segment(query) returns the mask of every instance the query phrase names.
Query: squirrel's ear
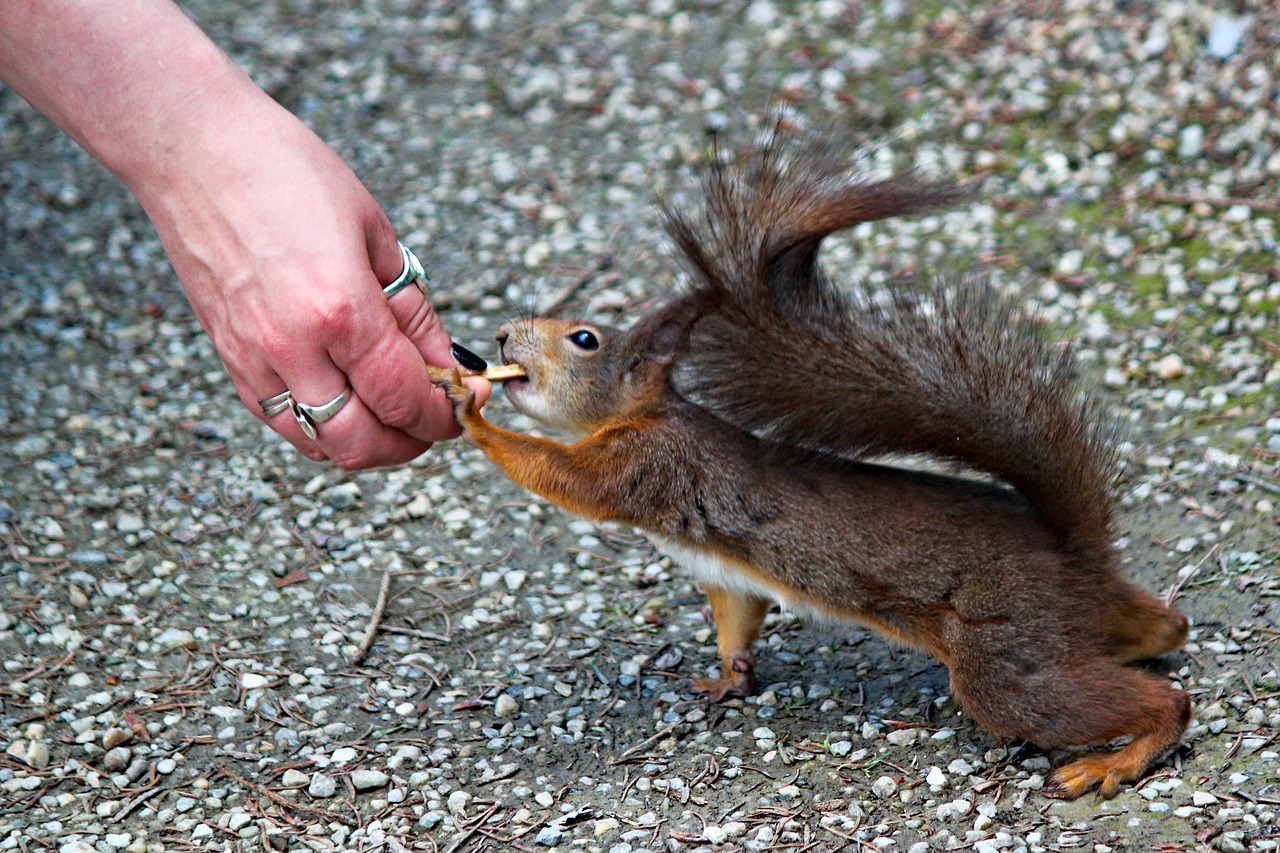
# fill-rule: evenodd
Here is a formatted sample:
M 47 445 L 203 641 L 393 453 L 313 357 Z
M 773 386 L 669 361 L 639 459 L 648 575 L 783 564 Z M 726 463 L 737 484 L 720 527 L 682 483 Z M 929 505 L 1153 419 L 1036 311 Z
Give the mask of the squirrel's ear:
M 643 319 L 628 334 L 636 344 L 636 351 L 642 362 L 665 365 L 672 364 L 686 346 L 692 327 L 709 309 L 707 294 L 702 293 L 692 293 L 674 300 Z

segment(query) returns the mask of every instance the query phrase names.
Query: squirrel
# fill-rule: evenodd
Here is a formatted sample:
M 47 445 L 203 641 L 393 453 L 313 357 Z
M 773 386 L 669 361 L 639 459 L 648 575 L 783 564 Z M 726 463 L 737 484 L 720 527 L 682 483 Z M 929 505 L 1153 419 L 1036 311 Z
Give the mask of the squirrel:
M 433 369 L 433 381 L 448 392 L 465 436 L 513 481 L 581 517 L 636 525 L 704 585 L 717 632 L 721 677 L 693 682 L 714 701 L 752 690 L 753 646 L 772 602 L 825 620 L 858 623 L 935 657 L 949 668 L 952 693 L 966 713 L 988 732 L 1054 748 L 1133 738 L 1117 752 L 1086 755 L 1055 771 L 1049 793 L 1073 799 L 1093 789 L 1109 799 L 1176 746 L 1191 717 L 1188 695 L 1135 665 L 1179 647 L 1188 636 L 1185 616 L 1122 578 L 1113 546 L 1115 439 L 1097 403 L 1082 393 L 1071 352 L 1048 343 L 1038 323 L 1001 302 L 979 278 L 856 299 L 835 288 L 817 261 L 823 238 L 860 223 L 921 212 L 955 202 L 965 191 L 903 175 L 877 181 L 851 172 L 838 147 L 821 142 L 789 147 L 779 134 L 750 153 L 737 171 L 717 161 L 705 180 L 702 214 L 666 210 L 666 229 L 693 275 L 691 287 L 626 330 L 543 317 L 506 323 L 496 333 L 503 361 L 521 366 L 527 375 L 504 386 L 511 403 L 538 422 L 576 436 L 572 445 L 502 429 L 484 419 L 457 372 Z M 921 454 L 966 466 L 995 480 L 926 472 L 865 461 L 869 454 Z

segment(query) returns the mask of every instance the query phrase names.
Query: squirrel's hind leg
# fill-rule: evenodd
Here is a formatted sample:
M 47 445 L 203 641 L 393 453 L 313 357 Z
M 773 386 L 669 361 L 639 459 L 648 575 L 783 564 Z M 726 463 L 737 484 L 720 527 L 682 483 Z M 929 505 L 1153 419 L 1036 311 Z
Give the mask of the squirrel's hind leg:
M 752 648 L 771 604 L 770 600 L 747 593 L 737 592 L 709 585 L 706 591 L 717 633 L 717 644 L 721 665 L 721 676 L 715 679 L 699 678 L 693 680 L 693 686 L 696 691 L 706 694 L 711 701 L 718 702 L 729 696 L 746 696 L 754 691 L 753 671 L 755 658 Z
M 1047 748 L 1099 743 L 1126 736 L 1134 739 L 1115 753 L 1087 755 L 1065 766 L 1053 774 L 1053 793 L 1073 799 L 1096 787 L 1103 798 L 1115 796 L 1121 784 L 1138 780 L 1150 766 L 1175 747 L 1190 719 L 1190 703 L 1187 694 L 1133 666 L 1122 664 L 1104 653 L 1090 659 L 1068 656 L 1058 662 L 1020 671 L 988 656 L 970 660 L 958 652 L 952 668 L 952 689 L 962 705 L 980 726 L 995 734 L 1022 738 Z
M 1156 597 L 1126 583 L 1110 597 L 1105 619 L 1105 630 L 1110 645 L 1109 652 L 1121 661 L 1136 661 L 1154 658 L 1180 647 L 1187 640 L 1188 622 L 1183 614 L 1165 604 Z
M 1064 766 L 1053 775 L 1051 792 L 1067 798 L 1076 798 L 1097 786 L 1100 797 L 1109 799 L 1117 793 L 1121 784 L 1138 780 L 1151 766 L 1176 746 L 1190 719 L 1190 700 L 1187 694 L 1159 680 L 1130 667 L 1119 667 L 1130 683 L 1116 686 L 1129 692 L 1127 696 L 1116 696 L 1115 709 L 1084 709 L 1080 724 L 1109 723 L 1116 710 L 1132 715 L 1126 730 L 1102 729 L 1086 740 L 1096 741 L 1129 734 L 1135 735 L 1132 741 L 1114 753 L 1087 755 Z

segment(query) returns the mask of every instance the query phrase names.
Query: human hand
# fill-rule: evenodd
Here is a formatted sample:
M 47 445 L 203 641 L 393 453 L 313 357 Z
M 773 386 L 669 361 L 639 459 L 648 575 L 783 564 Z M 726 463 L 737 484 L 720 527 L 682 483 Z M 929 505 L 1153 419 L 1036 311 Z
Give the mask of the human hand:
M 398 277 L 403 262 L 389 222 L 354 174 L 316 135 L 257 88 L 170 0 L 114 0 L 109 4 L 42 0 L 0 3 L 0 76 L 114 172 L 138 197 L 156 227 L 193 308 L 226 365 L 243 403 L 261 417 L 260 401 L 288 389 L 296 401 L 314 406 L 334 401 L 350 382 L 353 397 L 309 439 L 296 419 L 282 411 L 267 422 L 308 457 L 355 468 L 401 463 L 421 453 L 431 442 L 459 434 L 448 399 L 430 384 L 425 365 L 454 366 L 449 337 L 427 300 L 413 287 L 386 299 L 380 286 Z M 467 378 L 482 404 L 491 389 L 485 379 Z
M 215 129 L 188 138 L 163 168 L 130 181 L 154 223 L 193 308 L 218 351 L 245 406 L 262 418 L 259 401 L 288 389 L 296 401 L 317 407 L 336 398 L 350 383 L 352 398 L 309 439 L 288 409 L 264 420 L 310 459 L 333 461 L 347 470 L 402 463 L 420 454 L 433 442 L 460 434 L 449 399 L 432 385 L 425 365 L 454 366 L 450 337 L 417 287 L 406 287 L 388 299 L 381 288 L 402 273 L 402 257 L 389 221 L 349 168 L 302 123 L 255 90 L 227 100 Z M 482 405 L 491 390 L 488 382 L 477 377 L 465 378 Z

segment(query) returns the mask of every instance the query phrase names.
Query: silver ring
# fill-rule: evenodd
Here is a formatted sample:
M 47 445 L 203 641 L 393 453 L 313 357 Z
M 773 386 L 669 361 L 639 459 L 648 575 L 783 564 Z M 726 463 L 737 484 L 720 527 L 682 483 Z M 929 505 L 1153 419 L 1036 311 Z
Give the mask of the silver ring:
M 310 406 L 301 403 L 294 399 L 288 400 L 288 405 L 304 434 L 314 441 L 317 437 L 316 426 L 332 418 L 349 400 L 353 390 L 349 382 L 340 395 L 329 402 L 318 406 Z
M 398 243 L 403 262 L 402 271 L 398 277 L 383 288 L 384 294 L 388 299 L 406 287 L 414 284 L 425 297 L 427 293 L 425 283 L 429 278 L 421 264 L 414 254 L 402 244 Z
M 257 401 L 262 410 L 264 418 L 270 419 L 290 408 L 290 402 L 292 398 L 291 392 L 287 389 L 279 394 Z

